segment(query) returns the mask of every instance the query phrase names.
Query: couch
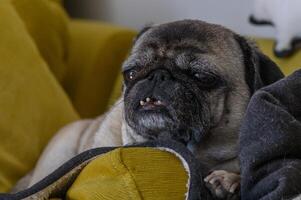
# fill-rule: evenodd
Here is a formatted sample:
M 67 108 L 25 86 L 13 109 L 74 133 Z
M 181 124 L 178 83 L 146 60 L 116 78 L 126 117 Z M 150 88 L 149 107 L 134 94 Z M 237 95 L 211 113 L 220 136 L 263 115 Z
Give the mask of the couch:
M 127 54 L 136 31 L 123 27 L 83 20 L 71 20 L 64 11 L 58 1 L 36 0 L 5 0 L 0 2 L 0 114 L 0 191 L 4 192 L 9 190 L 17 180 L 32 169 L 41 152 L 49 140 L 57 130 L 66 124 L 81 118 L 92 118 L 104 112 L 111 101 L 112 91 L 119 73 L 121 64 Z
M 127 28 L 99 22 L 69 19 L 58 1 L 42 0 L 2 0 L 0 4 L 0 111 L 0 192 L 7 192 L 15 184 L 17 180 L 32 169 L 44 147 L 56 131 L 66 124 L 81 118 L 92 118 L 103 113 L 114 101 L 120 93 L 121 84 L 120 67 L 129 50 L 136 32 Z M 289 59 L 278 59 L 273 56 L 272 49 L 272 41 L 268 39 L 256 39 L 260 48 L 280 65 L 285 74 L 289 74 L 301 65 L 301 51 Z

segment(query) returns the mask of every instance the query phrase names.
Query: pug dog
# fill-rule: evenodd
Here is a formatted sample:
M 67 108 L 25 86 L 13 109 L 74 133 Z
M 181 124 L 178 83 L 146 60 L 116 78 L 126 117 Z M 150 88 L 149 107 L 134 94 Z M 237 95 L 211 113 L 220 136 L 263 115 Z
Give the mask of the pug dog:
M 151 26 L 144 29 L 137 35 L 131 53 L 123 65 L 124 86 L 122 98 L 104 115 L 94 120 L 83 120 L 69 125 L 61 130 L 52 140 L 44 151 L 34 170 L 19 182 L 19 188 L 31 186 L 46 176 L 66 161 L 82 151 L 95 147 L 118 146 L 160 139 L 173 140 L 183 143 L 193 153 L 203 167 L 204 180 L 214 196 L 221 199 L 228 195 L 239 191 L 240 183 L 238 153 L 239 128 L 250 98 L 255 91 L 263 86 L 274 82 L 283 76 L 278 67 L 257 49 L 253 43 L 241 36 L 221 26 L 212 24 L 197 20 L 183 20 L 164 24 Z

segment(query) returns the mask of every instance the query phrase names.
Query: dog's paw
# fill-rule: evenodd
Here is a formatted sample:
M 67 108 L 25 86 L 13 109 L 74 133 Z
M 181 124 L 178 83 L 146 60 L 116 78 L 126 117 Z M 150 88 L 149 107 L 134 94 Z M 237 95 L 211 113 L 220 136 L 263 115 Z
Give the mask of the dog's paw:
M 222 170 L 216 170 L 209 174 L 204 180 L 206 183 L 207 188 L 210 190 L 213 196 L 219 199 L 232 199 L 232 197 L 239 193 L 240 185 L 240 175 Z

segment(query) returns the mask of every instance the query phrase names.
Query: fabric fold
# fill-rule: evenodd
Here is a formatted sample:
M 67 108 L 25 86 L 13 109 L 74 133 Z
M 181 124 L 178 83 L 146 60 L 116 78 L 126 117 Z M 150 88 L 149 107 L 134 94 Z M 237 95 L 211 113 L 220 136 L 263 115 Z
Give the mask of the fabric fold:
M 301 193 L 301 117 L 301 69 L 291 75 L 256 92 L 249 103 L 245 118 L 241 128 L 240 137 L 240 155 L 242 179 L 241 194 L 243 200 L 266 199 L 271 200 L 290 199 Z
M 206 199 L 210 198 L 209 194 L 203 184 L 200 167 L 192 154 L 181 144 L 169 141 L 155 141 L 142 144 L 122 147 L 109 147 L 92 149 L 82 153 L 68 161 L 52 173 L 32 187 L 14 194 L 0 194 L 0 200 L 6 200 L 29 199 L 50 199 L 54 198 L 69 199 L 79 199 L 108 199 L 115 199 L 116 196 L 120 195 L 126 199 L 132 199 L 133 195 L 138 198 L 138 195 L 144 199 L 170 199 L 186 199 L 191 200 Z M 95 185 L 89 189 L 91 184 Z M 112 184 L 109 188 L 108 184 Z M 90 189 L 94 187 L 94 191 Z

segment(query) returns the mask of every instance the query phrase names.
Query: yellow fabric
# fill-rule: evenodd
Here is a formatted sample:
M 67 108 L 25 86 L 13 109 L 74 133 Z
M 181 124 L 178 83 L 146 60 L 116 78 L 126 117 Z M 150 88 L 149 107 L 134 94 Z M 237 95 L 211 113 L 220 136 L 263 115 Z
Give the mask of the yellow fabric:
M 2 0 L 0 3 L 0 26 L 1 28 L 0 37 L 0 121 L 0 192 L 6 191 L 22 176 L 27 172 L 32 169 L 41 152 L 51 136 L 61 127 L 67 123 L 78 119 L 78 116 L 67 97 L 55 78 L 49 70 L 47 64 L 41 55 L 40 49 L 33 38 L 32 31 L 29 35 L 28 23 L 24 21 L 26 11 L 21 11 L 23 6 L 29 9 L 22 0 L 19 2 Z M 48 7 L 39 3 L 36 0 L 26 2 L 31 3 L 30 9 L 37 7 L 41 13 L 48 12 Z M 45 24 L 51 21 L 51 20 L 43 22 Z M 51 41 L 51 35 L 47 33 Z M 43 0 L 37 0 L 43 2 Z
M 60 5 L 64 4 L 63 3 L 62 0 L 50 0 L 52 1 L 59 4 Z
M 67 123 L 80 118 L 57 81 L 61 83 L 71 99 L 74 106 L 82 117 L 93 117 L 102 113 L 120 96 L 122 79 L 119 68 L 132 44 L 132 40 L 136 33 L 128 29 L 101 23 L 74 20 L 70 21 L 56 0 L 3 0 L 0 4 L 0 59 L 0 186 L 0 192 L 7 191 L 14 183 L 18 179 L 31 169 L 50 138 L 57 130 Z M 99 199 L 103 199 L 100 194 L 106 195 L 112 199 L 128 199 L 129 191 L 120 186 L 126 183 L 131 187 L 131 196 L 146 199 L 168 199 L 170 192 L 176 192 L 174 195 L 182 199 L 187 188 L 180 185 L 186 183 L 187 174 L 182 169 L 178 160 L 172 154 L 144 149 L 133 150 L 121 149 L 93 161 L 82 173 L 68 193 L 70 199 L 88 199 L 93 195 Z M 292 72 L 301 66 L 301 51 L 288 59 L 277 59 L 272 53 L 273 41 L 265 39 L 256 39 L 260 48 L 280 66 L 286 75 Z M 117 166 L 116 170 L 110 168 L 113 163 L 107 161 L 111 158 Z M 104 169 L 106 173 L 101 175 L 100 167 Z M 115 189 L 120 192 L 111 193 Z
M 120 72 L 117 78 L 110 96 L 109 102 L 107 106 L 107 109 L 109 109 L 116 101 L 121 95 L 122 93 L 122 87 L 123 77 L 121 73 Z
M 44 59 L 47 63 L 53 73 L 59 81 L 62 81 L 66 68 L 66 63 L 68 46 L 69 40 L 68 19 L 62 9 L 58 4 L 51 1 L 45 0 L 11 0 L 11 1 L 19 15 L 25 24 L 28 31 L 39 49 L 39 51 Z
M 269 57 L 276 63 L 278 64 L 285 75 L 289 75 L 290 74 L 296 70 L 301 68 L 301 52 L 300 50 L 295 54 L 292 56 L 288 58 L 276 58 L 273 52 L 274 41 L 269 39 L 255 39 L 260 49 Z
M 132 44 L 133 37 L 135 36 L 135 32 L 128 29 L 103 23 L 90 22 L 77 20 L 70 21 L 71 40 L 69 50 L 68 68 L 64 82 L 65 89 L 81 116 L 85 118 L 98 116 L 106 110 L 112 91 L 118 75 L 120 74 L 121 65 L 125 58 Z
M 185 199 L 185 194 L 187 190 L 188 175 L 180 159 L 173 154 L 165 151 L 151 148 L 120 148 L 99 157 L 89 163 L 82 171 L 68 191 L 67 196 L 69 200 L 123 200 L 167 200 L 165 199 L 181 200 Z

